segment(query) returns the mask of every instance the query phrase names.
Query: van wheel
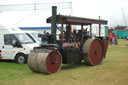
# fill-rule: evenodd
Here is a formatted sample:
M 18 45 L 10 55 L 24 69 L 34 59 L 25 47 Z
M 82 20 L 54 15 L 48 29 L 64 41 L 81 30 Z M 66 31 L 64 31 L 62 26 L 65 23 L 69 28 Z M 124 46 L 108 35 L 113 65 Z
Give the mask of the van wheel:
M 21 64 L 27 63 L 27 55 L 20 53 L 22 54 L 17 54 L 15 58 L 15 62 Z

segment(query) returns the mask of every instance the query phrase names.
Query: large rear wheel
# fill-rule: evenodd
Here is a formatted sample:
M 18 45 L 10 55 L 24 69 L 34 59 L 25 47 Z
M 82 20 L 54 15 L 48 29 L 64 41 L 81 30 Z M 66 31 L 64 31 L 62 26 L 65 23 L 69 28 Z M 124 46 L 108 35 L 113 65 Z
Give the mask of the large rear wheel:
M 83 57 L 85 61 L 86 64 L 91 65 L 96 65 L 101 63 L 103 59 L 104 51 L 103 44 L 101 40 L 99 39 L 90 39 L 86 40 L 83 46 L 83 53 L 84 53 Z

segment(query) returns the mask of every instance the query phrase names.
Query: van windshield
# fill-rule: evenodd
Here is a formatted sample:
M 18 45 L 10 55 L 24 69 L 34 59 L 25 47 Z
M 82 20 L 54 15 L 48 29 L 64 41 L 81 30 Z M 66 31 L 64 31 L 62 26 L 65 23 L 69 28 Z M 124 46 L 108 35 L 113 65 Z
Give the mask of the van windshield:
M 41 38 L 39 37 L 38 36 L 39 33 L 30 33 L 40 42 L 41 42 Z
M 19 34 L 14 34 L 17 39 L 22 43 L 20 44 L 27 44 L 34 43 L 34 41 L 27 35 L 23 33 L 17 33 Z

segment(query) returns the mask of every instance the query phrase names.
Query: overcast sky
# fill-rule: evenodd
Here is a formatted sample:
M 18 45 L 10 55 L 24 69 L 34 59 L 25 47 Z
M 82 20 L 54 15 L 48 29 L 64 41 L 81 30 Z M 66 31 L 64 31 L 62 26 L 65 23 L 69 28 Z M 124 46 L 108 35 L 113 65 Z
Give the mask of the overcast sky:
M 58 10 L 58 13 L 66 15 L 71 15 L 76 16 L 89 18 L 93 18 L 98 19 L 98 18 L 100 15 L 102 20 L 103 19 L 108 20 L 108 26 L 112 26 L 123 25 L 128 25 L 128 4 L 127 6 L 128 0 L 0 0 L 0 4 L 2 5 L 15 4 L 20 4 L 37 3 L 44 3 L 61 2 L 72 2 L 72 8 L 70 9 L 66 9 Z M 28 11 L 13 11 L 5 12 L 5 11 L 0 13 L 0 23 L 9 24 L 16 24 L 18 26 L 46 26 L 46 18 L 50 16 L 51 16 L 51 9 L 47 10 L 43 10 L 37 11 L 35 12 L 34 10 Z

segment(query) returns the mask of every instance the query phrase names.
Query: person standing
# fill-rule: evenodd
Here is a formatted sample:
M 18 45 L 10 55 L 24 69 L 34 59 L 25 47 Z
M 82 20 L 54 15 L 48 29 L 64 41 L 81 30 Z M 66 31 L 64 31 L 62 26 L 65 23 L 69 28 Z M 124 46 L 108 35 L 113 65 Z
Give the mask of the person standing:
M 113 31 L 112 33 L 113 37 L 112 42 L 115 44 L 113 45 L 117 45 L 117 37 L 115 33 Z
M 117 37 L 115 33 L 114 34 L 114 44 L 117 45 Z
M 110 45 L 114 44 L 113 43 L 112 38 L 113 40 L 113 34 L 111 33 L 110 32 L 109 37 Z
M 115 41 L 114 32 L 112 32 L 112 43 L 115 44 Z

